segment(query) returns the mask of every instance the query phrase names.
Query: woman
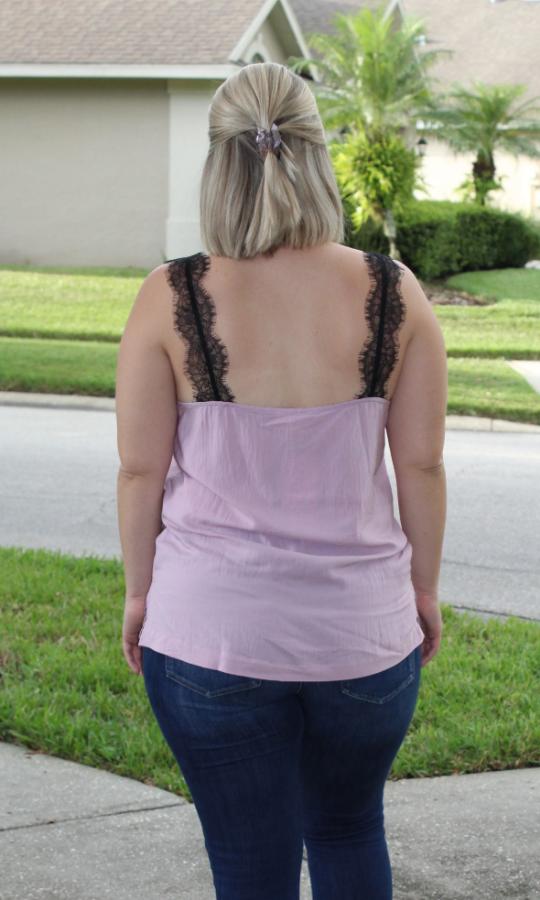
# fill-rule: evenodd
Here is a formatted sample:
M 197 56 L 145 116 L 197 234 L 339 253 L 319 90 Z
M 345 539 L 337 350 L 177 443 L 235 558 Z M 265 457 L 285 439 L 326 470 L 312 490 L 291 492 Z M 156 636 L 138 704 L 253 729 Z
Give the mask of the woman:
M 200 183 L 201 232 L 206 250 L 167 261 L 146 276 L 127 322 L 119 351 L 116 394 L 119 456 L 118 513 L 126 583 L 123 649 L 131 670 L 143 674 L 151 708 L 188 784 L 203 831 L 218 900 L 298 900 L 304 841 L 315 900 L 390 900 L 392 878 L 383 820 L 384 782 L 414 714 L 421 670 L 439 651 L 442 625 L 437 593 L 445 514 L 444 433 L 447 396 L 446 353 L 436 317 L 411 270 L 387 256 L 343 247 L 342 207 L 313 94 L 302 78 L 277 63 L 244 66 L 217 89 L 209 111 L 210 146 Z M 394 516 L 384 456 L 385 429 L 396 474 L 401 525 Z

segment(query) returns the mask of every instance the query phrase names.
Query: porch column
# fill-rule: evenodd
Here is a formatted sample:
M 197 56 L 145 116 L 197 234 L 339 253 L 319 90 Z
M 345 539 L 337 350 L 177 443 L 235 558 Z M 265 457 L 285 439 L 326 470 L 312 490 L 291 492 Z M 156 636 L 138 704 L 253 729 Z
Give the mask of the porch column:
M 185 80 L 168 81 L 169 105 L 169 160 L 168 215 L 166 229 L 166 253 L 168 259 L 189 255 L 202 249 L 199 225 L 199 192 L 202 169 L 208 150 L 208 111 L 213 94 L 221 82 L 217 80 Z

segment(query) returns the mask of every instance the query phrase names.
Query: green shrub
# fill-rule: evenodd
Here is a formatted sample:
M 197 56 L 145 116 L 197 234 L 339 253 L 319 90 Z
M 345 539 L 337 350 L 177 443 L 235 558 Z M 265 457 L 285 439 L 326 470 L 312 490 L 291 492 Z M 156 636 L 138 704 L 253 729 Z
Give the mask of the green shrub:
M 390 249 L 388 240 L 384 233 L 382 225 L 370 217 L 358 228 L 354 226 L 345 209 L 344 222 L 345 220 L 345 234 L 344 241 L 345 245 L 364 251 L 374 251 L 389 255 Z
M 528 259 L 540 254 L 540 227 L 522 214 L 508 212 L 488 207 L 482 207 L 469 203 L 457 203 L 450 201 L 414 200 L 396 216 L 397 234 L 396 241 L 403 261 L 420 277 L 427 279 L 441 277 L 468 270 L 522 267 Z
M 329 149 L 335 174 L 347 213 L 354 227 L 358 228 L 371 217 L 382 224 L 386 210 L 392 210 L 395 217 L 413 197 L 414 188 L 422 183 L 419 173 L 420 160 L 413 150 L 407 147 L 399 136 L 394 134 L 367 135 L 362 132 L 348 136 L 343 142 L 331 142 Z

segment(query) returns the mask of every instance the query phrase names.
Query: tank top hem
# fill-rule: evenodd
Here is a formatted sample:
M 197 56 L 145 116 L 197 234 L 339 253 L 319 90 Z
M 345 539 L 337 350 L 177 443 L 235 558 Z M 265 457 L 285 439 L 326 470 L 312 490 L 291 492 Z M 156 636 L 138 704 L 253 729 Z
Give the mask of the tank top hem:
M 424 633 L 416 620 L 410 630 L 404 635 L 399 649 L 392 651 L 384 647 L 384 656 L 374 648 L 373 654 L 366 654 L 366 650 L 339 651 L 339 661 L 324 666 L 319 662 L 312 665 L 304 661 L 299 667 L 275 664 L 261 659 L 254 660 L 231 651 L 222 645 L 218 647 L 189 646 L 176 636 L 172 637 L 146 631 L 144 638 L 139 641 L 139 646 L 149 648 L 157 652 L 195 665 L 245 677 L 282 681 L 303 682 L 345 680 L 372 675 L 398 664 L 423 642 Z

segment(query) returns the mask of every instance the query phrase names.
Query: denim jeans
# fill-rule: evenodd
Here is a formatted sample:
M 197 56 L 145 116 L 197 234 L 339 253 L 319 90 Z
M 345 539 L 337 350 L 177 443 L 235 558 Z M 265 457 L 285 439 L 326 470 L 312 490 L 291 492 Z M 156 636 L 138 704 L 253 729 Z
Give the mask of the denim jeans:
M 341 681 L 285 682 L 234 675 L 196 665 L 142 647 L 142 666 L 146 691 L 156 720 L 189 788 L 202 829 L 217 900 L 299 900 L 303 847 L 305 843 L 313 900 L 392 900 L 392 874 L 384 828 L 383 795 L 385 781 L 412 719 L 420 686 L 421 650 L 419 645 L 401 662 L 373 675 Z

